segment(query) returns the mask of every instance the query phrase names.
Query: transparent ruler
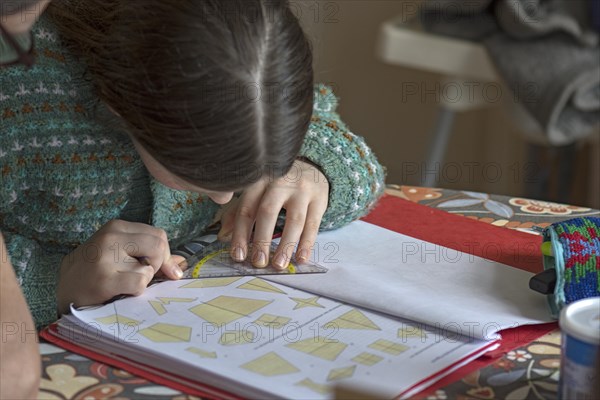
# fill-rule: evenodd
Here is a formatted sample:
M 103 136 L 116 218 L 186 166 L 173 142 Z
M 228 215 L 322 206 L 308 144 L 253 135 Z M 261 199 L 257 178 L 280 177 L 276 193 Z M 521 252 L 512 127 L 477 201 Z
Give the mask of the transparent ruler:
M 220 242 L 212 239 L 213 235 L 204 237 L 183 246 L 173 253 L 186 257 L 188 268 L 184 273 L 183 279 L 242 276 L 253 275 L 275 275 L 317 273 L 323 273 L 328 272 L 326 268 L 310 262 L 300 264 L 295 262 L 293 257 L 287 268 L 283 270 L 279 270 L 270 265 L 264 268 L 254 268 L 249 261 L 240 262 L 236 262 L 231 258 L 229 244 Z M 269 260 L 272 260 L 277 244 L 272 244 Z

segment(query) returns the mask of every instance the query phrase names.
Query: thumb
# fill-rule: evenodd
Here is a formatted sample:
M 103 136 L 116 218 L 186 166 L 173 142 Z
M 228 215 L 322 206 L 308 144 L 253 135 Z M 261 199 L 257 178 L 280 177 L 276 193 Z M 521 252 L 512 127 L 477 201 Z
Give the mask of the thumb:
M 173 255 L 172 254 L 171 259 L 174 263 L 178 265 L 179 268 L 183 271 L 184 271 L 189 267 L 186 263 L 182 262 L 185 261 L 185 257 L 184 257 L 180 255 Z
M 183 275 L 183 270 L 188 267 L 183 267 L 179 265 L 184 259 L 184 257 L 177 255 L 173 255 L 164 262 L 159 271 L 166 277 L 173 280 L 179 280 Z

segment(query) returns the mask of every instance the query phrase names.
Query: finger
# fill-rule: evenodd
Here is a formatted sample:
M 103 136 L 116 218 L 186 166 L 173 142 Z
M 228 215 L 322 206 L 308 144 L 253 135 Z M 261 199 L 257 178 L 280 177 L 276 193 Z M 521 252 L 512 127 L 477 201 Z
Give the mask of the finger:
M 112 228 L 127 234 L 147 235 L 156 237 L 157 245 L 156 250 L 163 252 L 162 261 L 156 257 L 152 257 L 145 254 L 149 250 L 140 250 L 138 255 L 129 254 L 136 251 L 136 249 L 143 245 L 133 241 L 127 244 L 128 254 L 135 256 L 143 264 L 148 264 L 153 266 L 156 271 L 160 270 L 168 277 L 172 279 L 178 279 L 181 275 L 181 270 L 175 262 L 171 261 L 171 257 L 167 234 L 164 230 L 147 224 L 116 220 L 112 221 L 113 225 Z M 147 243 L 145 240 L 144 245 Z
M 176 263 L 181 270 L 184 271 L 188 268 L 188 266 L 185 262 L 184 264 L 185 259 L 186 258 L 180 255 L 172 255 L 171 257 L 173 262 Z
M 259 202 L 263 195 L 264 191 L 264 186 L 253 186 L 245 191 L 239 201 L 239 205 L 236 210 L 234 228 L 232 236 L 230 254 L 233 259 L 238 262 L 244 261 L 248 255 L 248 243 L 255 221 L 255 217 Z
M 182 269 L 179 265 L 179 258 L 175 258 L 171 255 L 167 237 L 165 230 L 160 229 L 161 238 L 168 244 L 164 247 L 163 262 L 160 267 L 159 271 L 166 277 L 170 279 L 175 280 L 181 279 L 183 275 Z
M 123 257 L 123 263 L 121 267 L 116 272 L 122 273 L 126 273 L 133 272 L 137 273 L 150 274 L 155 274 L 155 268 L 151 264 L 147 257 L 133 257 L 129 255 L 125 254 Z
M 278 269 L 283 269 L 287 268 L 292 256 L 294 250 L 303 232 L 305 224 L 308 205 L 308 202 L 295 201 L 285 206 L 286 210 L 286 214 L 285 223 L 281 239 L 273 258 L 273 266 Z
M 142 294 L 154 276 L 154 272 L 149 269 L 140 269 L 133 271 L 118 271 L 121 272 L 115 276 L 115 287 L 117 290 L 117 294 L 125 294 L 137 296 Z
M 162 229 L 143 223 L 132 222 L 120 220 L 112 220 L 106 224 L 105 227 L 112 231 L 130 234 L 148 234 L 157 236 L 161 236 L 161 231 L 164 232 Z
M 176 280 L 183 278 L 183 270 L 187 268 L 181 266 L 176 262 L 171 259 L 169 262 L 164 263 L 161 267 L 158 272 L 162 272 L 163 276 L 169 279 Z
M 183 271 L 189 268 L 185 261 L 185 257 L 178 255 L 172 255 L 170 260 L 170 264 L 174 264 L 173 269 L 176 269 L 169 275 L 166 274 L 167 268 L 161 268 L 154 277 L 167 278 L 177 280 L 183 278 Z
M 301 237 L 297 248 L 296 257 L 297 262 L 302 263 L 308 262 L 315 242 L 318 234 L 322 218 L 326 210 L 326 205 L 316 205 L 312 202 L 309 206 Z
M 155 275 L 154 278 L 169 279 L 181 279 L 183 276 L 183 271 L 187 270 L 189 266 L 185 262 L 185 257 L 184 257 L 177 255 L 173 255 L 171 256 L 172 260 L 180 271 L 182 276 L 180 277 L 179 276 L 179 272 L 176 271 L 177 278 L 174 278 L 170 276 L 167 276 L 164 271 L 163 268 L 159 269 Z
M 221 217 L 221 228 L 217 236 L 218 240 L 222 242 L 229 242 L 232 240 L 233 232 L 235 225 L 235 220 L 237 209 L 237 204 L 229 206 L 225 209 Z
M 139 234 L 129 234 L 127 237 L 127 243 L 121 246 L 126 255 L 135 258 L 135 261 L 128 259 L 127 263 L 150 265 L 153 267 L 155 273 L 162 267 L 166 257 L 169 252 L 168 243 L 165 236 L 157 236 L 154 234 L 141 233 Z
M 260 200 L 260 204 L 257 211 L 256 218 L 252 249 L 251 261 L 254 267 L 263 268 L 267 266 L 269 262 L 270 248 L 272 238 L 278 216 L 284 204 L 285 200 L 280 191 L 267 190 L 265 194 Z

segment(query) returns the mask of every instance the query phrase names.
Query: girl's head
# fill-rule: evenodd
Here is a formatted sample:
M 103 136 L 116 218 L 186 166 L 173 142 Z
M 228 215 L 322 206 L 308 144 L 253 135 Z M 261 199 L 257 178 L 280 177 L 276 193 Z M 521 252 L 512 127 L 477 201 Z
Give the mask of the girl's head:
M 84 2 L 64 0 L 54 2 L 51 9 L 63 37 L 83 59 L 99 95 L 125 122 L 136 145 L 178 179 L 199 188 L 223 192 L 240 189 L 266 175 L 280 177 L 290 168 L 302 144 L 311 117 L 313 76 L 311 50 L 297 19 L 291 12 L 286 1 L 252 0 L 143 0 L 88 0 Z

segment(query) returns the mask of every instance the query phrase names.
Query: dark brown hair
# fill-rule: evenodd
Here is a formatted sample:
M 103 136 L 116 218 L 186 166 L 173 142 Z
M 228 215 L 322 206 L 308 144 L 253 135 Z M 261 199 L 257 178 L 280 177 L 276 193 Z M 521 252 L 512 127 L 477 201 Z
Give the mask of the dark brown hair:
M 298 21 L 291 12 L 286 1 L 251 0 L 84 0 L 60 0 L 52 3 L 50 10 L 63 38 L 83 59 L 100 98 L 123 118 L 131 135 L 160 163 L 172 173 L 188 182 L 206 189 L 225 191 L 239 189 L 267 174 L 282 176 L 291 166 L 298 153 L 309 125 L 313 99 L 313 77 L 311 49 Z

